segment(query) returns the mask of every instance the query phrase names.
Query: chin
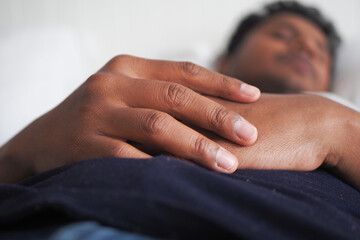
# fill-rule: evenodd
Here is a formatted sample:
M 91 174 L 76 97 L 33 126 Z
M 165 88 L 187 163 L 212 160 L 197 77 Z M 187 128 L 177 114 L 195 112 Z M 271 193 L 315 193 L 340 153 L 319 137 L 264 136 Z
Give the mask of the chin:
M 266 77 L 262 77 L 255 80 L 254 78 L 250 81 L 244 81 L 246 82 L 253 85 L 257 87 L 262 91 L 260 92 L 271 93 L 275 93 L 279 94 L 284 93 L 297 93 L 305 90 L 303 87 L 298 85 L 299 84 L 294 84 L 294 82 L 286 78 L 281 77 L 281 78 L 277 76 L 278 77 L 271 76 L 273 77 L 267 76 Z

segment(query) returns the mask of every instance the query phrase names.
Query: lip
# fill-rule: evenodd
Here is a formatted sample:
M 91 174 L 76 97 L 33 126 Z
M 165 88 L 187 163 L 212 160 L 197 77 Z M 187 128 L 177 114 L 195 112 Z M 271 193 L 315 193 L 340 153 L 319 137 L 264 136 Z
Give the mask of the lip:
M 294 55 L 296 56 L 290 56 L 290 58 L 288 59 L 291 66 L 294 70 L 300 74 L 305 75 L 309 75 L 314 76 L 315 74 L 314 68 L 310 60 L 309 61 L 306 57 L 298 56 Z

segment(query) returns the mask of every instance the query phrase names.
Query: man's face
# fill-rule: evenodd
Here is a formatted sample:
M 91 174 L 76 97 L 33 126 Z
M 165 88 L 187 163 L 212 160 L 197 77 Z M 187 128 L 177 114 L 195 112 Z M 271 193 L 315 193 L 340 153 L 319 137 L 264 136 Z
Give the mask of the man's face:
M 308 20 L 300 16 L 289 13 L 281 13 L 271 17 L 258 27 L 249 33 L 233 55 L 227 58 L 226 63 L 221 66 L 219 70 L 224 73 L 238 78 L 241 80 L 257 86 L 264 92 L 276 92 L 321 91 L 327 90 L 329 86 L 331 59 L 328 49 L 326 37 L 318 27 Z

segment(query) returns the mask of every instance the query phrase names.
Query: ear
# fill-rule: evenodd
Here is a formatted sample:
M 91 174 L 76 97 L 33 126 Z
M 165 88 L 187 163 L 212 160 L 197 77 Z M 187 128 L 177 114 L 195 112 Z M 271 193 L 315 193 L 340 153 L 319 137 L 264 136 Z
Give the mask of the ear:
M 216 71 L 223 74 L 228 75 L 229 73 L 230 62 L 230 58 L 229 56 L 225 54 L 220 54 L 216 59 L 214 65 Z

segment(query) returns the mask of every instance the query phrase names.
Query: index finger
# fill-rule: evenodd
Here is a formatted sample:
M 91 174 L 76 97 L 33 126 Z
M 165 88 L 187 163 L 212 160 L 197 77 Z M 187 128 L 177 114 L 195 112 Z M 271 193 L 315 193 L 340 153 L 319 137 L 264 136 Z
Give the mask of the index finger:
M 212 96 L 220 97 L 228 100 L 244 102 L 252 102 L 257 100 L 260 96 L 260 89 L 245 83 L 239 80 L 210 70 L 190 62 L 181 62 L 158 60 L 153 60 L 136 57 L 125 55 L 120 55 L 109 61 L 102 69 L 102 71 L 109 71 L 121 74 L 124 74 L 133 78 L 140 78 L 154 80 L 159 80 L 179 83 L 192 89 L 200 93 Z

